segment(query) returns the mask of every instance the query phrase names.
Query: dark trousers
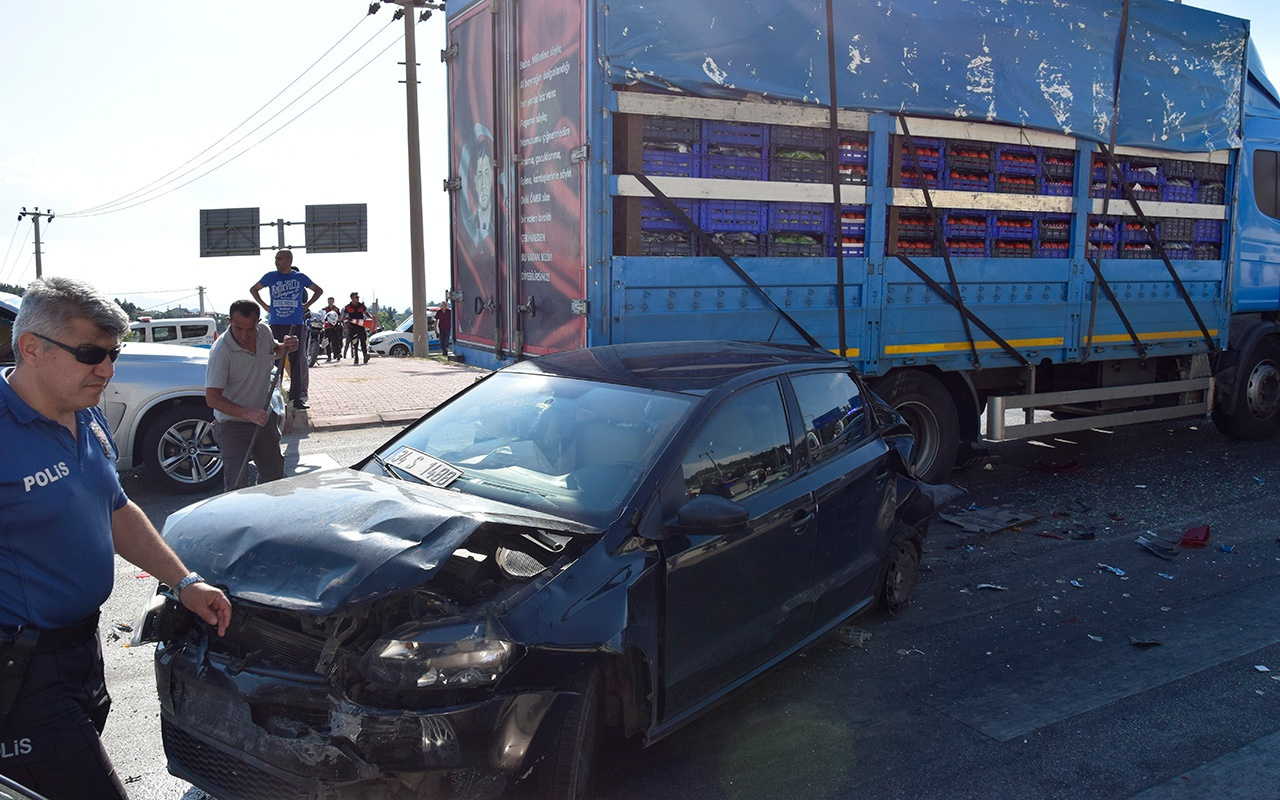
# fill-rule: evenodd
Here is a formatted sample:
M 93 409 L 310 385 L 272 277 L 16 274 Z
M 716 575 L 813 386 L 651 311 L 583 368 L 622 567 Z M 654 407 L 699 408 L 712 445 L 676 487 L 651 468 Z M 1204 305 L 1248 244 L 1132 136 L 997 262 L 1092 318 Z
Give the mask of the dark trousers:
M 358 362 L 360 357 L 360 352 L 362 352 L 365 361 L 368 362 L 367 335 L 367 329 L 362 325 L 350 325 L 349 329 L 351 337 L 351 341 L 350 345 L 352 357 Z
M 80 645 L 36 653 L 28 665 L 26 676 L 12 710 L 0 728 L 0 773 L 52 800 L 119 800 L 128 796 L 99 738 L 105 725 L 111 703 L 105 683 L 100 641 L 96 634 Z
M 329 358 L 325 359 L 339 360 L 342 353 L 342 331 L 340 326 L 335 324 L 334 326 L 326 330 L 324 334 L 328 337 L 329 345 Z
M 293 335 L 299 338 L 299 347 L 296 352 L 287 354 L 286 358 L 289 362 L 289 376 L 290 380 L 289 397 L 295 404 L 306 400 L 308 396 L 309 380 L 309 369 L 307 354 L 307 329 L 305 325 L 281 325 L 274 324 L 270 326 L 274 339 L 281 343 L 286 335 Z
M 223 459 L 224 485 L 226 492 L 249 486 L 249 474 L 246 458 L 251 458 L 258 468 L 258 480 L 259 484 L 284 478 L 284 459 L 281 449 L 280 417 L 273 412 L 267 424 L 261 428 L 248 421 L 215 421 L 213 434 Z

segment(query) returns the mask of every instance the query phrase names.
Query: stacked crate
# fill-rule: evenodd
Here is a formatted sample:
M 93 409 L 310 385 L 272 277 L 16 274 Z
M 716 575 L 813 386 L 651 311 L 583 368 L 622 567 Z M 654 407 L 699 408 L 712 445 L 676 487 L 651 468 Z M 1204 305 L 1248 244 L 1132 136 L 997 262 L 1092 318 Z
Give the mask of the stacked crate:
M 768 167 L 770 180 L 788 182 L 811 183 L 830 183 L 832 179 L 832 161 L 829 157 L 829 131 L 825 129 L 789 126 L 774 126 L 769 133 L 769 147 L 770 155 Z
M 842 183 L 866 185 L 868 176 L 869 150 L 869 139 L 868 134 L 863 132 L 840 131 L 840 149 L 838 167 Z
M 947 142 L 945 150 L 946 176 L 944 188 L 958 191 L 991 192 L 994 180 L 994 146 L 988 143 L 951 140 Z
M 1007 258 L 1027 258 L 1036 256 L 1035 242 L 1036 238 L 1036 214 L 1031 212 L 1009 211 L 997 211 L 991 213 L 992 247 L 992 256 Z
M 829 255 L 832 248 L 831 234 L 834 229 L 832 217 L 832 208 L 829 204 L 813 203 L 791 203 L 778 202 L 769 204 L 768 215 L 768 255 L 777 256 L 822 257 Z
M 898 171 L 893 185 L 908 188 L 920 188 L 925 184 L 931 189 L 941 189 L 940 172 L 944 165 L 944 147 L 942 139 L 913 137 L 914 152 L 908 149 L 906 136 L 895 136 L 895 146 L 897 150 L 896 160 Z
M 863 257 L 865 253 L 866 229 L 866 205 L 846 205 L 841 207 L 840 232 L 840 243 L 845 257 Z
M 989 254 L 989 213 L 984 211 L 962 210 L 950 210 L 945 213 L 943 228 L 948 254 L 955 257 L 983 257 Z
M 1076 151 L 1054 148 L 1039 149 L 1039 183 L 1040 193 L 1051 196 L 1070 196 L 1074 194 L 1075 159 Z
M 649 176 L 698 177 L 701 171 L 703 151 L 702 134 L 703 121 L 683 118 L 650 116 L 644 120 L 642 145 L 642 164 L 644 173 Z M 642 198 L 641 203 L 641 244 L 643 254 L 663 256 L 690 256 L 696 253 L 694 233 L 661 202 L 655 198 Z M 693 221 L 698 222 L 700 211 L 699 201 L 681 199 L 674 202 Z
M 891 245 L 890 255 L 900 254 L 910 257 L 930 257 L 938 255 L 934 227 L 929 213 L 925 210 L 901 208 L 891 208 L 889 215 L 889 241 Z
M 1153 243 L 1153 234 L 1155 239 L 1159 240 L 1161 235 L 1160 224 L 1152 221 L 1150 228 L 1135 217 L 1127 217 L 1119 224 L 1120 240 L 1120 258 L 1147 259 L 1159 257 L 1159 251 Z
M 1044 213 L 1037 216 L 1035 227 L 1036 239 L 1036 256 L 1043 258 L 1067 258 L 1070 253 L 1072 217 L 1068 214 L 1062 213 Z
M 708 120 L 703 123 L 703 141 L 705 149 L 702 177 L 739 180 L 766 180 L 768 176 L 768 155 L 769 127 L 761 124 Z M 755 201 L 709 199 L 702 201 L 701 227 L 720 248 L 733 257 L 761 256 L 766 253 L 767 209 L 765 202 Z M 703 243 L 698 247 L 701 255 L 713 255 L 708 245 Z
M 1037 194 L 1041 189 L 1038 181 L 1040 152 L 1038 148 L 1020 145 L 999 145 L 996 152 L 996 168 L 995 187 L 997 192 L 1021 194 Z
M 1113 258 L 1117 257 L 1123 218 L 1118 216 L 1089 215 L 1087 226 L 1087 254 L 1092 257 L 1101 258 Z

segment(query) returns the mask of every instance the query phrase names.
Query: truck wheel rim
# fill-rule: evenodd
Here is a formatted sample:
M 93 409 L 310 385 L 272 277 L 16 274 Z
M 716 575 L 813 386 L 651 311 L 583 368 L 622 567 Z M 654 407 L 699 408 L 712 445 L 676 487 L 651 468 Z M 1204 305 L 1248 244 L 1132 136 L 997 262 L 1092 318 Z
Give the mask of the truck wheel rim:
M 1263 361 L 1256 366 L 1249 377 L 1246 393 L 1249 410 L 1256 419 L 1267 419 L 1275 415 L 1280 405 L 1280 370 L 1272 361 Z
M 924 403 L 906 402 L 894 408 L 901 415 L 915 437 L 912 462 L 917 474 L 927 472 L 937 457 L 939 446 L 940 426 L 935 415 Z

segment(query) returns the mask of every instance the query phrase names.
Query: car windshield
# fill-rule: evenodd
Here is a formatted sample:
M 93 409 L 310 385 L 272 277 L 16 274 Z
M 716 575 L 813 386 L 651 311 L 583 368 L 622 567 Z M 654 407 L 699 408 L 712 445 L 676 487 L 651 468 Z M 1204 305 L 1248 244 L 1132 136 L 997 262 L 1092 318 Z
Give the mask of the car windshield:
M 683 395 L 546 375 L 497 373 L 427 417 L 376 454 L 383 470 L 397 477 L 421 481 L 561 516 L 603 528 L 611 522 L 697 399 Z M 381 468 L 372 462 L 366 469 Z

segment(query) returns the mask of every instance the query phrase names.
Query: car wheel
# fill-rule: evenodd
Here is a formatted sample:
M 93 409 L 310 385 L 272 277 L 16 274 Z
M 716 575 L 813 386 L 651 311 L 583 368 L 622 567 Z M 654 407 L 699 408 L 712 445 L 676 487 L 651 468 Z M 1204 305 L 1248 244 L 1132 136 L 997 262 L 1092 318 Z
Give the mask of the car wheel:
M 402 343 L 394 344 L 390 349 L 389 354 L 394 357 L 405 357 L 409 355 L 409 350 L 408 346 Z
M 1248 358 L 1240 364 L 1234 389 L 1235 411 L 1228 415 L 1216 407 L 1212 413 L 1213 422 L 1223 434 L 1235 439 L 1256 441 L 1270 438 L 1280 431 L 1280 343 L 1270 337 L 1256 343 Z
M 915 370 L 901 370 L 875 383 L 874 388 L 881 397 L 903 417 L 915 438 L 911 465 L 916 476 L 922 481 L 936 483 L 944 481 L 954 467 L 959 447 L 959 418 L 954 402 L 945 387 L 931 375 Z
M 913 598 L 918 584 L 922 549 L 919 534 L 900 521 L 896 526 L 883 562 L 880 583 L 880 598 L 882 606 L 890 613 L 895 613 L 906 607 Z
M 569 690 L 580 693 L 553 738 L 548 756 L 539 767 L 537 794 L 538 800 L 584 800 L 589 796 L 588 789 L 600 736 L 599 712 L 601 687 L 600 668 L 593 668 L 578 675 L 570 685 Z
M 213 437 L 213 415 L 211 409 L 191 403 L 156 410 L 147 420 L 143 444 L 142 461 L 148 465 L 147 472 L 153 483 L 163 490 L 178 493 L 192 493 L 210 490 L 221 483 L 223 463 L 218 446 Z

